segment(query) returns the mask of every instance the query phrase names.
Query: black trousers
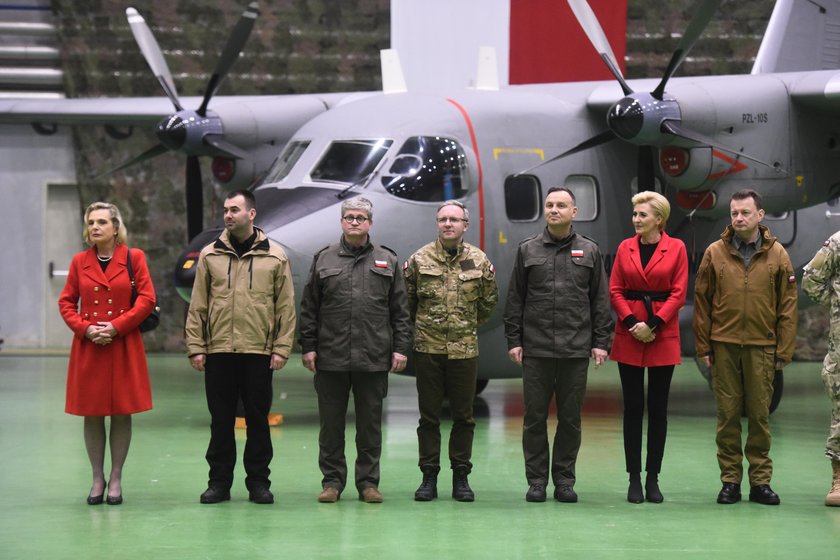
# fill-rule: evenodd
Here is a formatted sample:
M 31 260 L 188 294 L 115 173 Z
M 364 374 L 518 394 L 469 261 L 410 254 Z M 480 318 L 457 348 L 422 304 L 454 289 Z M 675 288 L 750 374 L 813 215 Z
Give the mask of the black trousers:
M 525 357 L 523 361 L 523 394 L 525 409 L 522 441 L 525 463 L 526 477 L 529 484 L 547 484 L 549 475 L 549 449 L 547 420 L 552 397 L 556 398 L 557 424 L 551 455 L 551 477 L 555 487 L 564 484 L 574 486 L 576 479 L 576 460 L 581 444 L 581 409 L 586 390 L 589 358 L 572 358 L 562 359 Z
M 447 355 L 415 352 L 414 355 L 420 417 L 417 430 L 419 449 L 419 465 L 440 465 L 441 445 L 440 418 L 444 399 L 448 399 L 453 423 L 449 439 L 449 457 L 451 466 L 465 465 L 471 470 L 471 456 L 475 425 L 473 414 L 473 403 L 475 396 L 477 373 L 477 358 L 461 359 L 449 359 Z
M 344 490 L 347 480 L 347 465 L 345 455 L 345 427 L 350 391 L 354 397 L 357 458 L 355 464 L 355 484 L 359 492 L 369 487 L 378 487 L 380 479 L 380 460 L 382 444 L 381 422 L 384 399 L 388 388 L 388 372 L 346 372 L 318 370 L 314 377 L 314 384 L 318 398 L 320 424 L 319 443 L 319 466 L 323 476 L 322 487 L 336 487 L 340 492 Z
M 272 403 L 272 371 L 270 367 L 270 355 L 218 353 L 208 355 L 205 366 L 205 386 L 208 408 L 211 415 L 211 436 L 206 456 L 209 467 L 209 487 L 229 489 L 232 485 L 237 453 L 234 433 L 237 404 L 240 398 L 244 406 L 247 429 L 243 462 L 246 473 L 246 486 L 249 490 L 259 487 L 269 487 L 270 464 L 273 453 L 267 417 Z
M 645 407 L 645 368 L 619 363 L 618 366 L 621 379 L 624 405 L 623 430 L 626 468 L 628 473 L 641 473 L 642 430 Z M 648 411 L 647 451 L 645 471 L 652 474 L 658 474 L 661 468 L 667 432 L 667 410 L 670 387 L 674 366 L 648 367 L 647 407 Z

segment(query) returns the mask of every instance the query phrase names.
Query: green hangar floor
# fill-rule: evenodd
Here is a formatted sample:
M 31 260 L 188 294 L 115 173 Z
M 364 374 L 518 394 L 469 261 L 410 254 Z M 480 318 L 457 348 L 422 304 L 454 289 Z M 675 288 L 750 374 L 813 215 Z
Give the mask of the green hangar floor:
M 786 370 L 784 399 L 772 419 L 775 468 L 773 487 L 783 499 L 779 508 L 745 502 L 726 507 L 714 503 L 719 486 L 715 454 L 713 397 L 692 363 L 678 368 L 672 388 L 669 434 L 661 485 L 666 501 L 662 504 L 627 504 L 621 433 L 621 396 L 615 364 L 591 370 L 578 468 L 579 504 L 527 503 L 521 447 L 522 404 L 520 380 L 493 380 L 478 401 L 472 482 L 477 497 L 475 503 L 455 503 L 445 490 L 434 503 L 413 502 L 413 493 L 421 477 L 416 465 L 416 398 L 412 378 L 393 376 L 386 405 L 381 489 L 386 502 L 376 505 L 359 502 L 351 486 L 337 504 L 319 504 L 320 476 L 317 466 L 318 417 L 311 377 L 295 354 L 286 369 L 274 375 L 274 409 L 286 417 L 282 425 L 272 429 L 275 452 L 272 477 L 276 503 L 265 507 L 248 502 L 240 463 L 230 503 L 199 505 L 198 496 L 205 489 L 207 468 L 203 458 L 210 431 L 201 377 L 181 355 L 150 355 L 155 410 L 135 416 L 134 437 L 123 480 L 124 505 L 88 507 L 89 469 L 83 446 L 81 418 L 63 414 L 66 356 L 15 355 L 7 351 L 0 354 L 0 559 L 188 559 L 451 558 L 456 559 L 785 558 L 836 558 L 840 547 L 840 509 L 822 505 L 830 483 L 830 462 L 822 455 L 830 412 L 815 363 L 795 363 Z M 354 460 L 353 431 L 348 432 L 348 458 Z M 447 490 L 451 476 L 444 472 L 440 484 Z M 245 432 L 238 432 L 240 456 Z

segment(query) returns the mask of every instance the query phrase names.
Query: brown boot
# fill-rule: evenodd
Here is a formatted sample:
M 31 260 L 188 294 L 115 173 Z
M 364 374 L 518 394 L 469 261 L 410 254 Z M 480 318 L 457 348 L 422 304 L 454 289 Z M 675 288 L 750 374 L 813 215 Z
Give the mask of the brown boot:
M 825 501 L 825 506 L 840 506 L 840 460 L 832 460 L 833 476 L 833 480 L 831 489 L 827 495 Z

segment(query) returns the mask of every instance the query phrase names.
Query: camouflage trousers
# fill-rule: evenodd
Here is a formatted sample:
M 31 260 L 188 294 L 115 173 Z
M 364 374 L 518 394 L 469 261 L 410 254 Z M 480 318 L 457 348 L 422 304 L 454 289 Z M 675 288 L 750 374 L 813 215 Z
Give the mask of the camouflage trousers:
M 826 445 L 825 455 L 833 460 L 840 460 L 840 365 L 840 352 L 829 352 L 825 357 L 821 374 L 826 391 L 832 403 L 832 412 L 830 430 Z

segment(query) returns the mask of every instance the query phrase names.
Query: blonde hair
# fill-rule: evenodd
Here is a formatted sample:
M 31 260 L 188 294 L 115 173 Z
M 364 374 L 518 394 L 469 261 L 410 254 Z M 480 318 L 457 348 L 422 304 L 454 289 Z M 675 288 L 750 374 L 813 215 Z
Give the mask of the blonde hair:
M 127 242 L 127 230 L 123 222 L 121 214 L 118 208 L 114 204 L 103 202 L 94 202 L 88 206 L 85 212 L 84 219 L 83 239 L 87 245 L 92 246 L 94 245 L 90 238 L 89 232 L 87 224 L 90 215 L 93 211 L 100 210 L 108 210 L 113 224 L 117 233 L 115 241 L 118 246 Z
M 642 191 L 633 196 L 631 200 L 633 206 L 640 204 L 647 203 L 658 217 L 662 219 L 659 230 L 663 231 L 670 215 L 670 205 L 667 199 L 662 195 L 656 192 L 650 191 Z

